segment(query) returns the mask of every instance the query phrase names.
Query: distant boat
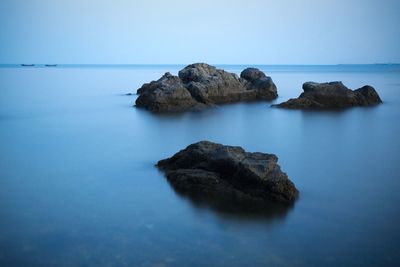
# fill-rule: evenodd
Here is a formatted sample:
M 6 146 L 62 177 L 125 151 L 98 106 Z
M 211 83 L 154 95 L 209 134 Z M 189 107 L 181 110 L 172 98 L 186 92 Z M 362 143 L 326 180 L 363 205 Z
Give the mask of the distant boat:
M 46 67 L 55 67 L 58 65 L 56 64 L 45 64 Z
M 21 66 L 26 67 L 32 67 L 36 65 L 34 64 L 21 64 Z

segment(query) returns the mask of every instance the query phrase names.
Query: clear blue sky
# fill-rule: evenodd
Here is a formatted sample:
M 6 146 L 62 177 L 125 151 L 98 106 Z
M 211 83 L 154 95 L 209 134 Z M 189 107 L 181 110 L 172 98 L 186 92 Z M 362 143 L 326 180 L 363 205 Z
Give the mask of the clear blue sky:
M 216 64 L 318 64 L 400 62 L 400 0 L 394 0 L 241 0 L 147 0 L 143 1 L 131 0 L 0 0 L 0 63 L 86 63 L 183 64 L 201 61 Z

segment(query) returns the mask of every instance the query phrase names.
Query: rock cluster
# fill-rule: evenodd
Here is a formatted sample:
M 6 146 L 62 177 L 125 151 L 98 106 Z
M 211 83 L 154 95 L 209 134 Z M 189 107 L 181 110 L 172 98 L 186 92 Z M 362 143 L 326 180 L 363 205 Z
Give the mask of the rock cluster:
M 154 112 L 175 112 L 200 109 L 218 104 L 244 101 L 267 100 L 274 100 L 277 96 L 277 89 L 271 78 L 267 76 L 261 71 L 255 68 L 248 68 L 243 70 L 239 78 L 236 74 L 227 72 L 210 65 L 203 63 L 195 63 L 187 66 L 179 72 L 177 77 L 167 72 L 158 80 L 147 83 L 137 90 L 138 97 L 136 101 L 136 106 L 145 108 Z
M 250 200 L 266 202 L 271 201 L 286 203 L 293 203 L 298 196 L 298 191 L 293 183 L 289 180 L 287 175 L 281 171 L 280 167 L 277 163 L 278 159 L 276 155 L 257 152 L 253 153 L 247 152 L 242 147 L 227 146 L 207 141 L 202 141 L 193 144 L 182 150 L 170 158 L 165 159 L 158 162 L 157 166 L 166 173 L 167 178 L 175 189 L 179 192 L 194 197 L 199 196 L 212 198 L 216 198 L 220 197 L 246 201 Z
M 177 192 L 195 199 L 201 198 L 211 200 L 215 203 L 231 203 L 235 206 L 248 202 L 253 207 L 259 204 L 275 202 L 291 204 L 298 198 L 299 192 L 277 163 L 278 159 L 276 155 L 257 152 L 253 153 L 247 152 L 242 147 L 227 146 L 207 141 L 202 141 L 188 146 L 171 157 L 158 162 L 157 167 L 164 171 L 169 181 Z M 167 72 L 158 80 L 147 83 L 137 90 L 138 97 L 136 101 L 136 106 L 145 108 L 154 112 L 175 112 L 189 110 L 200 109 L 218 104 L 242 101 L 271 100 L 277 98 L 277 89 L 271 78 L 256 68 L 248 68 L 242 71 L 239 77 L 234 74 L 203 63 L 191 64 L 178 72 L 178 77 Z M 307 82 L 303 84 L 304 92 L 298 97 L 274 106 L 282 108 L 295 109 L 331 109 L 375 105 L 382 102 L 378 94 L 373 87 L 367 85 L 355 90 L 348 89 L 342 82 L 319 83 Z
M 348 88 L 341 82 L 318 83 L 312 82 L 307 82 L 302 85 L 304 91 L 298 98 L 292 99 L 274 106 L 283 108 L 294 109 L 327 109 L 344 108 L 356 106 L 366 106 L 378 104 L 382 102 L 378 94 L 374 88 L 367 85 L 356 90 L 352 90 Z

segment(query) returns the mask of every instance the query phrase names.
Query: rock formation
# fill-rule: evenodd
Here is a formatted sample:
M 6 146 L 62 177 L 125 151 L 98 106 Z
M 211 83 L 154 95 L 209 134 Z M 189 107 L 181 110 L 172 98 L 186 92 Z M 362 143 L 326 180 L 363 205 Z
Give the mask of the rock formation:
M 284 203 L 293 203 L 298 196 L 298 191 L 295 186 L 281 170 L 277 163 L 278 159 L 276 155 L 257 152 L 253 153 L 244 151 L 241 147 L 227 146 L 206 141 L 203 141 L 190 145 L 170 158 L 159 161 L 157 166 L 166 173 L 167 178 L 175 189 L 179 192 L 192 197 L 214 198 L 234 199 L 237 203 L 238 199 L 243 201 L 266 202 L 274 201 Z
M 382 102 L 378 94 L 373 87 L 367 85 L 355 90 L 348 89 L 342 82 L 335 82 L 323 83 L 307 82 L 303 84 L 303 92 L 297 99 L 292 99 L 274 106 L 282 108 L 295 109 L 327 109 L 344 108 L 356 106 L 366 106 L 378 104 Z
M 136 106 L 145 108 L 154 112 L 174 112 L 200 109 L 218 104 L 244 101 L 267 100 L 274 100 L 277 96 L 277 89 L 271 78 L 266 76 L 263 72 L 255 68 L 248 68 L 243 71 L 240 78 L 235 74 L 230 73 L 204 63 L 195 63 L 187 66 L 179 72 L 178 76 L 174 76 L 167 72 L 158 80 L 147 83 L 137 90 L 138 97 L 136 101 Z

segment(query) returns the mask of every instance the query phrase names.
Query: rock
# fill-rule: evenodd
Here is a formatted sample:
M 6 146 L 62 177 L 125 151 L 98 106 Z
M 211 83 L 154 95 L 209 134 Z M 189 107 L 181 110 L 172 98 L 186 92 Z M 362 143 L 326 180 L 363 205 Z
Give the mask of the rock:
M 204 63 L 190 65 L 181 70 L 178 75 L 195 100 L 204 104 L 213 103 L 217 104 L 240 101 L 243 96 L 244 98 L 246 92 L 241 84 L 238 76 L 232 73 L 229 73 Z
M 152 111 L 161 112 L 190 110 L 202 108 L 219 104 L 243 101 L 270 100 L 277 98 L 277 89 L 271 78 L 266 76 L 264 73 L 257 69 L 250 68 L 243 71 L 240 79 L 236 74 L 230 73 L 207 64 L 203 63 L 195 63 L 187 66 L 183 69 L 179 71 L 178 77 L 167 73 L 158 80 L 147 83 L 137 90 L 139 96 L 136 101 L 136 106 L 145 108 Z
M 257 99 L 272 100 L 278 97 L 276 86 L 270 77 L 266 76 L 263 72 L 256 68 L 248 68 L 243 70 L 241 74 L 242 84 L 244 84 L 247 90 L 253 90 L 257 92 Z
M 292 99 L 274 106 L 283 108 L 294 109 L 323 109 L 344 108 L 356 106 L 366 106 L 378 104 L 382 102 L 378 94 L 374 88 L 370 86 L 365 86 L 359 89 L 355 90 L 348 89 L 342 82 L 335 82 L 323 83 L 307 82 L 303 84 L 304 92 L 296 99 Z
M 256 68 L 247 68 L 241 72 L 240 77 L 251 82 L 256 81 L 259 79 L 266 78 L 266 76 L 263 72 Z
M 139 107 L 144 107 L 151 111 L 157 112 L 162 111 L 169 111 L 173 112 L 198 107 L 199 103 L 193 99 L 190 93 L 183 85 L 178 76 L 174 76 L 167 72 L 159 80 L 149 83 L 145 84 L 136 92 L 141 95 L 136 99 L 136 105 Z
M 202 141 L 197 143 L 190 145 L 170 158 L 165 159 L 158 162 L 157 166 L 165 172 L 168 180 L 177 191 L 192 197 L 216 198 L 220 197 L 226 199 L 230 199 L 242 201 L 267 202 L 272 201 L 284 203 L 293 203 L 297 198 L 299 193 L 294 184 L 290 181 L 285 173 L 281 171 L 280 167 L 277 163 L 278 159 L 276 155 L 257 152 L 253 153 L 244 151 L 241 147 L 227 146 L 206 141 Z
M 371 86 L 367 85 L 354 91 L 359 94 L 360 100 L 360 102 L 364 104 L 362 105 L 375 105 L 381 103 L 382 103 L 382 101 L 379 96 L 375 89 Z

